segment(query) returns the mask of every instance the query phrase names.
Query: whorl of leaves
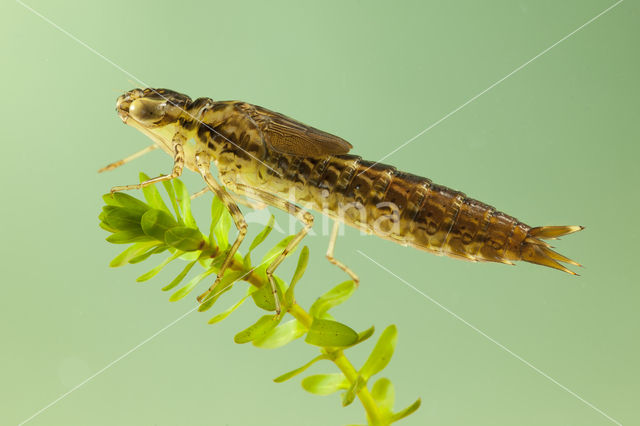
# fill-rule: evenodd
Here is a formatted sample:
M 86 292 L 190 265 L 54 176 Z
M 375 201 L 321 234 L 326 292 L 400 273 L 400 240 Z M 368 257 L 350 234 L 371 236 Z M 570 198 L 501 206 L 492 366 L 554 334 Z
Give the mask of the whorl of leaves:
M 353 281 L 345 281 L 317 298 L 307 313 L 295 301 L 295 287 L 305 273 L 309 255 L 308 247 L 300 249 L 296 270 L 288 284 L 280 278 L 276 277 L 283 300 L 283 315 L 277 318 L 273 314 L 261 315 L 257 321 L 235 335 L 235 343 L 250 343 L 259 348 L 279 348 L 301 338 L 308 344 L 318 347 L 320 354 L 303 365 L 277 377 L 273 381 L 280 383 L 304 372 L 320 360 L 332 361 L 341 371 L 334 373 L 309 375 L 302 380 L 302 388 L 319 396 L 340 392 L 342 405 L 347 406 L 358 396 L 365 408 L 369 425 L 388 425 L 411 414 L 420 407 L 420 399 L 398 412 L 393 411 L 395 396 L 393 384 L 386 378 L 379 378 L 369 391 L 368 379 L 384 370 L 394 353 L 398 333 L 394 325 L 388 326 L 381 335 L 363 366 L 358 371 L 345 356 L 346 350 L 365 341 L 374 334 L 374 327 L 358 332 L 333 318 L 328 311 L 348 300 L 354 293 L 356 286 Z M 110 262 L 110 266 L 116 267 L 143 262 L 157 255 L 165 256 L 159 264 L 137 278 L 138 283 L 150 280 L 171 262 L 182 261 L 185 265 L 174 279 L 163 284 L 162 291 L 171 291 L 170 302 L 178 301 L 189 295 L 197 286 L 208 287 L 223 261 L 229 246 L 232 220 L 225 205 L 214 196 L 211 209 L 211 221 L 206 235 L 200 230 L 191 211 L 190 196 L 181 180 L 163 183 L 171 209 L 166 204 L 163 197 L 154 185 L 143 188 L 144 202 L 128 194 L 118 192 L 102 196 L 105 203 L 99 217 L 101 227 L 111 234 L 105 239 L 112 244 L 125 244 L 130 245 Z M 217 313 L 208 322 L 214 325 L 224 320 L 250 298 L 259 310 L 274 311 L 275 305 L 265 272 L 270 263 L 282 252 L 292 237 L 287 237 L 268 250 L 259 264 L 253 265 L 251 258 L 253 251 L 266 241 L 273 227 L 273 216 L 264 228 L 250 243 L 248 252 L 243 256 L 237 253 L 217 288 L 199 307 L 199 312 L 211 309 L 223 293 L 229 292 L 240 281 L 247 281 L 250 285 L 231 306 Z M 293 316 L 290 320 L 282 321 L 287 313 Z M 149 177 L 140 173 L 141 182 Z M 200 271 L 193 271 L 198 264 Z

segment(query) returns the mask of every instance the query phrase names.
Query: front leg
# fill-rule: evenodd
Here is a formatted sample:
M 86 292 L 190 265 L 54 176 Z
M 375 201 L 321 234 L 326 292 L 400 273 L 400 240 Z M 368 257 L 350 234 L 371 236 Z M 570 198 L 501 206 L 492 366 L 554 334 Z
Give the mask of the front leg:
M 112 170 L 121 166 L 158 148 L 159 147 L 155 143 L 125 158 L 118 161 L 112 163 L 98 170 L 98 174 L 103 172 Z
M 118 186 L 112 188 L 111 193 L 125 190 L 140 189 L 153 184 L 164 181 L 171 180 L 180 176 L 181 176 L 184 166 L 185 158 L 183 144 L 185 139 L 178 132 L 172 140 L 174 152 L 174 163 L 172 173 L 156 177 L 140 183 L 132 185 Z
M 228 252 L 218 272 L 216 280 L 207 291 L 197 297 L 198 303 L 203 303 L 211 294 L 222 279 L 226 270 L 231 263 L 237 251 L 247 232 L 247 224 L 238 206 L 229 193 L 221 186 L 217 182 L 210 173 L 210 158 L 204 153 L 201 152 L 196 154 L 196 165 L 199 172 L 212 192 L 216 194 L 228 209 L 238 230 L 238 234 L 234 242 Z

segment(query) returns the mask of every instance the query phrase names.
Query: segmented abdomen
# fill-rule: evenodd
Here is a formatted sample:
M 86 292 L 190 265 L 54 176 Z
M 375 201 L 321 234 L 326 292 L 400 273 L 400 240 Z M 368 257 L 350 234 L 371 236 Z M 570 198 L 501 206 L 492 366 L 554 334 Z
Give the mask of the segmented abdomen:
M 484 203 L 468 198 L 465 194 L 434 183 L 429 179 L 398 171 L 392 166 L 371 163 L 357 158 L 336 160 L 347 160 L 347 169 L 354 168 L 353 177 L 348 185 L 334 185 L 332 192 L 342 194 L 342 203 L 359 202 L 366 207 L 366 226 L 370 232 L 405 245 L 409 245 L 435 253 L 472 260 L 482 260 L 504 262 L 519 257 L 514 251 L 524 239 L 530 227 Z M 350 216 L 347 209 L 346 214 L 347 221 L 359 221 L 360 217 Z M 357 209 L 352 209 L 353 213 L 357 213 Z
M 318 159 L 295 157 L 271 153 L 264 160 L 279 171 L 280 177 L 272 172 L 265 183 L 269 191 L 278 193 L 282 196 L 290 196 L 291 188 L 295 188 L 294 197 L 296 202 L 307 205 L 320 212 L 338 218 L 346 223 L 378 236 L 435 253 L 472 260 L 484 260 L 502 262 L 518 257 L 513 252 L 524 239 L 530 228 L 512 217 L 499 212 L 492 207 L 467 197 L 462 193 L 434 183 L 429 179 L 398 171 L 392 166 L 364 161 L 359 157 L 348 155 Z
M 508 263 L 513 260 L 523 260 L 573 273 L 556 261 L 576 263 L 553 251 L 542 239 L 552 238 L 581 230 L 579 226 L 548 226 L 533 228 L 491 206 L 467 197 L 464 193 L 433 183 L 430 179 L 398 171 L 392 166 L 364 161 L 358 156 L 347 155 L 317 159 L 290 156 L 270 152 L 262 159 L 273 168 L 262 170 L 269 176 L 263 180 L 263 188 L 284 198 L 293 198 L 296 202 L 343 221 L 348 224 L 381 237 L 438 254 L 469 260 Z

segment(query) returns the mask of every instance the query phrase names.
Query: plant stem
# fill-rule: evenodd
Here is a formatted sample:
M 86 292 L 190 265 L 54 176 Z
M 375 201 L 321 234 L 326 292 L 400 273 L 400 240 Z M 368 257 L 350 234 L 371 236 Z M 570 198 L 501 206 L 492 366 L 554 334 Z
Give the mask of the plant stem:
M 367 414 L 368 419 L 372 425 L 382 425 L 383 421 L 376 403 L 366 385 L 361 387 L 357 394 Z M 330 360 L 340 369 L 350 383 L 353 384 L 357 380 L 358 374 L 356 369 L 347 358 L 342 350 L 337 349 L 325 351 L 331 356 Z M 288 312 L 308 329 L 311 325 L 313 318 L 301 307 L 297 303 L 293 303 Z
M 377 404 L 366 385 L 356 393 L 365 410 L 370 423 L 376 426 L 383 425 L 384 422 Z M 343 351 L 339 349 L 323 349 L 326 353 L 330 355 L 330 359 L 340 370 L 351 384 L 355 383 L 358 376 L 358 372 L 345 355 Z M 301 306 L 294 302 L 287 311 L 302 324 L 305 328 L 309 329 L 313 321 L 313 317 L 302 308 Z M 257 287 L 260 287 L 267 284 L 257 275 L 252 273 L 242 279 Z M 231 269 L 241 270 L 244 266 L 238 262 L 234 261 L 230 266 Z
M 322 348 L 322 351 L 330 356 L 330 359 L 344 375 L 352 386 L 358 378 L 358 372 L 345 355 L 343 351 L 339 349 L 334 349 Z M 383 426 L 384 422 L 377 404 L 366 385 L 360 388 L 356 394 L 361 402 L 366 412 L 370 424 L 376 426 Z M 302 324 L 306 329 L 310 328 L 314 318 L 294 301 L 287 311 Z M 257 275 L 252 272 L 241 279 L 256 287 L 260 287 L 269 284 Z M 238 271 L 244 270 L 245 266 L 235 258 L 229 266 L 229 269 Z
M 157 233 L 162 232 L 163 237 L 168 229 L 177 229 L 176 221 L 154 216 L 154 220 L 145 222 L 143 217 L 151 208 L 169 211 L 154 186 L 152 193 L 145 193 L 148 204 L 124 195 L 119 199 L 113 195 L 103 197 L 106 205 L 99 217 L 101 227 L 119 237 L 112 240 L 107 238 L 111 242 L 125 242 L 148 241 L 152 235 L 156 239 L 147 248 L 146 244 L 133 246 L 123 252 L 112 262 L 112 266 L 120 266 L 126 261 L 131 263 L 137 254 L 136 262 L 146 259 L 149 255 L 161 252 L 169 248 L 172 255 L 155 268 L 140 277 L 144 280 L 149 279 L 170 262 L 188 251 L 197 255 L 196 261 L 190 256 L 191 263 L 168 285 L 162 290 L 168 290 L 179 284 L 197 261 L 207 270 L 199 276 L 198 280 L 212 273 L 219 274 L 223 258 L 229 254 L 223 249 L 229 245 L 227 235 L 215 235 L 215 227 L 211 232 L 212 236 L 208 237 L 200 232 L 198 245 L 194 247 L 191 243 L 195 238 L 172 241 L 171 244 Z M 342 349 L 334 347 L 319 347 L 321 355 L 300 369 L 293 371 L 281 377 L 296 375 L 318 359 L 327 359 L 333 362 L 342 373 L 350 386 L 343 398 L 343 405 L 349 405 L 357 395 L 366 413 L 369 426 L 388 426 L 390 420 L 385 410 L 381 409 L 367 387 L 367 383 L 348 359 Z M 270 259 L 250 269 L 250 252 L 243 258 L 239 253 L 235 253 L 228 267 L 228 271 L 240 272 L 241 277 L 234 279 L 245 281 L 257 288 L 268 287 L 269 283 L 264 269 L 258 269 Z M 303 258 L 301 254 L 293 281 L 284 296 L 285 308 L 283 315 L 288 312 L 309 331 L 314 321 L 313 317 L 292 299 L 295 282 L 303 275 L 308 259 L 308 250 Z M 213 295 L 209 296 L 200 308 L 205 311 L 210 308 L 216 300 L 218 295 L 230 288 L 233 282 L 229 281 Z M 169 185 L 165 185 L 179 224 L 184 225 L 179 213 L 179 208 L 174 188 Z M 178 298 L 184 297 L 194 286 L 189 284 L 173 294 Z M 261 240 L 255 239 L 256 245 L 263 241 L 273 224 L 273 217 L 260 235 Z M 186 206 L 181 203 L 184 215 L 188 215 L 193 223 L 187 198 Z M 140 217 L 140 226 L 130 227 L 132 217 Z M 224 241 L 222 250 L 214 238 L 219 238 Z M 182 185 L 177 192 L 188 197 Z M 141 174 L 141 180 L 149 180 L 148 176 Z M 192 237 L 195 232 L 187 233 L 179 234 Z M 222 203 L 217 206 L 215 198 L 213 207 L 222 208 Z M 231 312 L 240 304 L 236 304 L 225 315 Z M 256 304 L 260 307 L 265 306 L 256 300 Z M 148 225 L 151 230 L 142 228 Z M 148 251 L 142 254 L 141 248 Z

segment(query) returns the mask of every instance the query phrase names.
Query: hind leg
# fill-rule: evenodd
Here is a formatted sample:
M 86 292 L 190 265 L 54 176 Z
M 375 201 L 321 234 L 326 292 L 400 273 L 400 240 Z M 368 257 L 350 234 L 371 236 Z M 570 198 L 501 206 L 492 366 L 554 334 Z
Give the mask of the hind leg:
M 246 199 L 233 193 L 228 194 L 233 198 L 236 203 L 240 204 L 255 210 L 260 210 L 265 208 L 266 206 L 264 203 L 246 198 Z M 190 196 L 190 198 L 193 200 L 210 191 L 210 189 L 208 186 Z
M 358 276 L 349 268 L 344 264 L 338 260 L 334 258 L 334 253 L 335 245 L 337 238 L 339 227 L 339 222 L 334 220 L 334 224 L 330 238 L 326 256 L 329 261 L 341 269 L 350 276 L 356 286 L 358 286 L 360 281 Z
M 266 269 L 266 274 L 269 280 L 274 297 L 276 313 L 277 318 L 281 312 L 281 302 L 277 290 L 277 285 L 273 276 L 276 269 L 292 251 L 294 251 L 302 239 L 307 235 L 313 224 L 314 219 L 312 215 L 300 207 L 294 204 L 267 192 L 241 184 L 235 184 L 234 190 L 252 199 L 258 200 L 262 202 L 282 210 L 295 217 L 303 224 L 303 228 L 298 232 L 285 248 Z

